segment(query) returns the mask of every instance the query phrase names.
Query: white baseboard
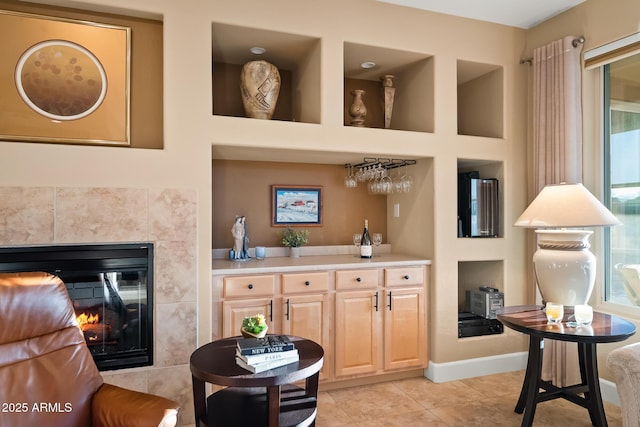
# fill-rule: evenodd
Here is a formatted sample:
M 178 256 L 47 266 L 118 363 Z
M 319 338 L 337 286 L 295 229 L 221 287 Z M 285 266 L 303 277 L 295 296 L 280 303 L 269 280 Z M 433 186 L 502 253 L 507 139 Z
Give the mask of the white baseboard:
M 441 363 L 429 362 L 429 366 L 425 370 L 425 377 L 436 383 L 444 382 L 508 372 L 526 369 L 528 352 L 515 353 L 449 362 Z
M 514 353 L 442 363 L 437 363 L 430 361 L 428 367 L 424 372 L 425 377 L 436 383 L 452 381 L 475 377 L 509 372 L 526 369 L 528 352 Z M 600 379 L 601 394 L 603 400 L 619 406 L 620 403 L 615 384 L 609 380 Z

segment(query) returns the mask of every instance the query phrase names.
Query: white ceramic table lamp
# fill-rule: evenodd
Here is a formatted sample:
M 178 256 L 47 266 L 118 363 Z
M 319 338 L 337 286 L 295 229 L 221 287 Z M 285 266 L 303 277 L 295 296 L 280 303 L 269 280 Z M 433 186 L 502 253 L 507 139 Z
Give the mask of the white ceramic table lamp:
M 588 303 L 595 282 L 596 262 L 595 256 L 589 251 L 589 238 L 593 231 L 578 229 L 585 227 L 608 226 L 621 224 L 619 220 L 592 194 L 581 184 L 558 184 L 544 187 L 538 195 L 513 225 L 521 227 L 537 228 L 538 248 L 533 258 L 535 277 L 544 302 L 560 303 L 570 306 Z

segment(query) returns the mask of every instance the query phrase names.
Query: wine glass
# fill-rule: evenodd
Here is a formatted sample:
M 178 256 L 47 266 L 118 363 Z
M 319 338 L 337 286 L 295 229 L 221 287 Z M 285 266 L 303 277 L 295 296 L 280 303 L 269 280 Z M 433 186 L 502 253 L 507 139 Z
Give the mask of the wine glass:
M 348 164 L 348 173 L 344 180 L 345 186 L 345 187 L 349 188 L 353 188 L 357 187 L 357 182 L 356 178 L 353 173 L 353 166 L 350 164 Z
M 382 242 L 382 233 L 373 233 L 372 238 L 373 242 L 377 248 Z
M 410 191 L 413 184 L 413 178 L 409 175 L 407 174 L 408 164 L 405 164 L 405 170 L 404 175 L 400 178 L 401 184 L 401 188 L 403 193 L 407 193 Z
M 360 247 L 362 238 L 362 234 L 356 233 L 354 234 L 353 235 L 353 242 L 356 247 L 356 254 L 357 256 L 359 252 L 358 248 Z

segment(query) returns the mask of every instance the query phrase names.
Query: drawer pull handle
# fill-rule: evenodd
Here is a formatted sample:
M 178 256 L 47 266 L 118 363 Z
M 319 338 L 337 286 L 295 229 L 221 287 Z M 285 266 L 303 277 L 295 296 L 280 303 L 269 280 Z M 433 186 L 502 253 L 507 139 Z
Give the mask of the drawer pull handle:
M 303 283 L 307 286 L 310 286 L 310 281 L 306 281 Z
M 248 289 L 251 289 L 249 290 L 253 289 L 254 285 L 253 287 L 253 284 L 249 284 L 248 287 Z
M 361 282 L 363 280 L 359 277 L 357 277 L 356 280 L 357 282 Z
M 403 279 L 408 280 L 409 279 L 409 275 L 407 274 L 403 276 Z

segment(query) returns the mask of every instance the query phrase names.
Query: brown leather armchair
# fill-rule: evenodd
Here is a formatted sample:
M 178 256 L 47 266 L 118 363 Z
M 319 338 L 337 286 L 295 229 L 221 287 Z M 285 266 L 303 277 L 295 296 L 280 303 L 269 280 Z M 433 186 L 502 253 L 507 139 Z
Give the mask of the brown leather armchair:
M 128 426 L 161 427 L 176 426 L 179 405 L 175 402 L 161 397 L 129 390 L 104 383 L 77 324 L 73 307 L 65 286 L 61 279 L 50 274 L 38 273 L 0 273 L 0 406 L 0 426 L 85 427 Z

